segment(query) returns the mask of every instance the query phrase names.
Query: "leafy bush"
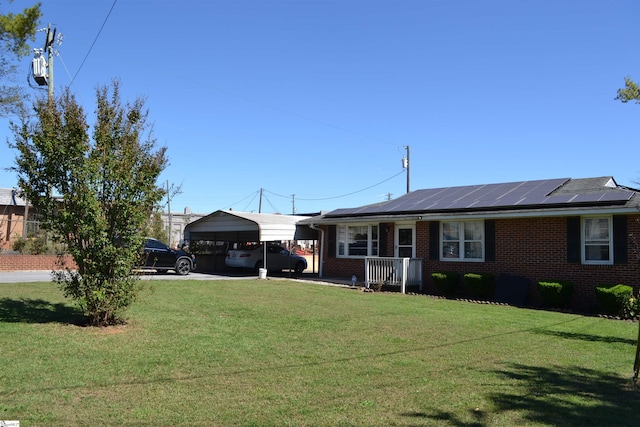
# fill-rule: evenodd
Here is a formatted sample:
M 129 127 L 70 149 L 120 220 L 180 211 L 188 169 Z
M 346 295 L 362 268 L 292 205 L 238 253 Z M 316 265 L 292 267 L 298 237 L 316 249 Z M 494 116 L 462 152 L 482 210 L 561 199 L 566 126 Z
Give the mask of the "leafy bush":
M 632 296 L 624 300 L 623 305 L 622 316 L 626 319 L 636 319 L 640 312 L 640 294 L 636 297 Z
M 41 233 L 32 239 L 30 241 L 30 253 L 34 255 L 44 254 L 48 251 L 48 247 L 45 235 Z
M 538 289 L 542 297 L 544 306 L 562 308 L 568 306 L 570 301 L 573 289 L 573 284 L 568 281 L 557 280 L 559 281 L 542 281 L 538 282 Z
M 20 237 L 16 239 L 15 239 L 12 244 L 12 250 L 13 250 L 20 253 L 20 254 L 24 254 L 26 252 L 27 248 L 27 240 L 21 237 Z
M 36 234 L 38 235 L 31 234 L 26 238 L 19 237 L 14 240 L 12 245 L 12 249 L 22 254 L 31 254 L 36 255 L 43 254 L 48 252 L 49 248 L 47 244 L 46 235 L 43 233 Z
M 455 272 L 435 272 L 431 274 L 431 275 L 435 285 L 436 289 L 444 295 L 449 296 L 453 295 L 456 291 L 458 287 L 459 279 L 459 274 Z
M 608 315 L 624 315 L 624 308 L 628 305 L 631 298 L 633 298 L 633 290 L 631 286 L 620 284 L 615 285 L 600 285 L 595 287 L 596 298 L 604 313 Z
M 463 281 L 471 296 L 479 298 L 487 299 L 491 298 L 494 290 L 493 285 L 493 281 L 494 277 L 493 274 L 487 273 L 478 274 L 474 273 L 468 273 L 463 276 Z

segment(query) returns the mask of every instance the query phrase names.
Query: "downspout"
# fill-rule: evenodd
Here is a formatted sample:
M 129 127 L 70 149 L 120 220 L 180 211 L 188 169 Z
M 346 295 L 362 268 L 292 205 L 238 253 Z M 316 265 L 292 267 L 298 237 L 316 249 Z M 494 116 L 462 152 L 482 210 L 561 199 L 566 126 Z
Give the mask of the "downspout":
M 321 235 L 319 255 L 319 278 L 323 278 L 323 267 L 324 239 L 324 231 L 322 228 L 318 228 L 315 224 L 310 224 L 309 227 L 314 230 L 319 231 Z

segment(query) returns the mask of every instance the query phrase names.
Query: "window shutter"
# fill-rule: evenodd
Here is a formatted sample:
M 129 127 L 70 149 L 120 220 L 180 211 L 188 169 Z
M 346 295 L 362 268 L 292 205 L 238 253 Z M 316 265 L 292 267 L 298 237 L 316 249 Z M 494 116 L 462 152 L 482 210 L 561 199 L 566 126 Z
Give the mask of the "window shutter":
M 378 226 L 379 239 L 378 256 L 383 257 L 387 257 L 388 232 L 388 224 L 384 223 L 380 223 Z
M 431 221 L 429 224 L 429 260 L 439 260 L 439 221 Z
M 580 217 L 567 217 L 566 226 L 567 224 L 567 230 L 566 234 L 567 242 L 567 263 L 579 263 L 581 259 L 581 243 L 580 232 L 581 228 Z
M 335 258 L 336 256 L 336 225 L 329 225 L 328 228 L 328 234 L 327 238 L 328 242 L 328 257 L 331 258 Z
M 484 220 L 485 234 L 485 261 L 495 261 L 495 220 Z
M 613 250 L 614 264 L 626 264 L 628 261 L 627 238 L 627 215 L 615 215 L 613 218 Z

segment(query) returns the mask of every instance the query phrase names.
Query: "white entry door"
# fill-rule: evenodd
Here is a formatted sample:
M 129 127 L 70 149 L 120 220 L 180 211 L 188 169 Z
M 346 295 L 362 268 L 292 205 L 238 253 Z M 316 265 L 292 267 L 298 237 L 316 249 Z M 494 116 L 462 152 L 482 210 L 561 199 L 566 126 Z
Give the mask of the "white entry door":
M 397 225 L 395 228 L 395 257 L 406 258 L 415 258 L 415 225 Z

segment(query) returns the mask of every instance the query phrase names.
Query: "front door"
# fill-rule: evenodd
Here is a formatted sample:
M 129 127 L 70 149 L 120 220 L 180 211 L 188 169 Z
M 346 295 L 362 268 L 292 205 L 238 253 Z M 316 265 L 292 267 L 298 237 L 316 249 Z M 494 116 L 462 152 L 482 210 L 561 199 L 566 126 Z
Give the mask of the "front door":
M 398 225 L 395 229 L 395 257 L 404 258 L 415 258 L 415 225 Z

